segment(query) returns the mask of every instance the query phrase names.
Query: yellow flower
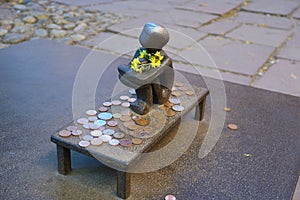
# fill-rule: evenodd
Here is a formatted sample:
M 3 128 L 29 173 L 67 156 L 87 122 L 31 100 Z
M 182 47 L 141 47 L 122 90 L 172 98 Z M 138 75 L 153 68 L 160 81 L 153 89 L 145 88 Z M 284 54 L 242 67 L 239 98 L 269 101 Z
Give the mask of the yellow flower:
M 159 51 L 158 51 L 154 54 L 157 58 L 158 56 L 158 58 L 160 61 L 163 60 L 163 56 L 161 55 Z
M 138 58 L 136 58 L 132 60 L 131 65 L 131 69 L 137 72 L 143 73 L 142 72 L 142 70 L 139 65 L 141 64 Z
M 142 50 L 144 51 L 140 51 L 139 59 L 140 58 L 145 58 L 145 57 L 147 54 L 146 50 Z
M 154 55 L 150 57 L 150 59 L 152 67 L 156 68 L 154 67 L 159 67 L 161 64 L 162 59 L 163 61 L 163 57 L 160 53 L 160 52 L 157 51 Z

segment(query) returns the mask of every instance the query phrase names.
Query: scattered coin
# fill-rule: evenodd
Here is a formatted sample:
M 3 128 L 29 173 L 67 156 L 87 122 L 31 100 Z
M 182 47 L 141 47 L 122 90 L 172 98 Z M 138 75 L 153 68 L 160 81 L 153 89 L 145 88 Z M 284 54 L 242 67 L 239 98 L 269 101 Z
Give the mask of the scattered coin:
M 135 123 L 131 121 L 127 121 L 129 122 L 124 122 L 123 125 L 127 128 L 132 125 L 135 125 Z
M 135 95 L 136 93 L 135 89 L 130 89 L 129 92 L 131 95 Z
M 178 89 L 176 87 L 172 87 L 171 90 L 172 91 L 174 91 Z
M 170 109 L 165 111 L 165 115 L 169 117 L 172 117 L 176 115 L 176 111 L 175 113 L 174 111 Z
M 72 135 L 77 136 L 81 135 L 83 132 L 80 130 L 74 130 L 76 131 L 72 131 Z
M 181 93 L 177 91 L 173 91 L 171 94 L 176 97 L 178 97 L 182 95 Z
M 184 107 L 179 105 L 175 105 L 171 107 L 173 108 L 172 109 L 178 112 L 184 111 Z
M 138 126 L 134 124 L 130 125 L 127 127 L 127 128 L 131 130 L 137 130 L 138 128 Z
M 118 100 L 114 100 L 110 102 L 113 104 L 111 105 L 117 106 L 121 105 L 122 102 Z
M 90 129 L 95 130 L 99 129 L 101 125 L 97 123 L 94 123 L 89 125 Z
M 167 110 L 169 108 L 164 105 L 159 105 L 158 108 L 162 110 Z
M 103 132 L 104 135 L 112 135 L 116 132 L 112 129 L 105 129 Z
M 59 136 L 63 137 L 67 137 L 71 136 L 71 131 L 65 130 L 61 130 L 63 131 L 59 131 L 58 135 L 59 133 Z
M 174 104 L 169 101 L 168 101 L 163 105 L 166 107 L 172 107 Z
M 69 131 L 73 131 L 77 130 L 77 127 L 76 126 L 69 126 L 65 129 Z
M 136 101 L 136 98 L 130 98 L 129 97 L 128 102 L 132 103 Z
M 194 95 L 193 91 L 187 91 L 184 93 L 190 96 Z
M 121 98 L 119 99 L 124 100 L 128 100 L 129 98 L 129 96 L 123 95 L 119 97 Z
M 165 117 L 164 116 L 161 112 L 155 111 L 153 112 L 152 113 L 152 117 L 156 118 L 157 119 L 161 120 Z M 166 109 L 168 109 L 167 106 Z
M 128 147 L 132 145 L 132 141 L 129 139 L 121 139 L 119 142 L 121 146 L 123 146 Z
M 90 134 L 94 137 L 98 137 L 102 135 L 102 131 L 98 130 L 93 130 L 95 131 L 91 131 Z
M 170 102 L 173 104 L 180 104 L 180 102 L 181 104 L 180 99 L 174 98 L 170 98 L 169 101 Z
M 101 112 L 107 112 L 108 110 L 108 108 L 103 106 L 101 107 L 100 107 L 97 109 Z
M 98 120 L 93 123 L 97 124 L 96 123 L 100 125 L 101 126 L 107 125 L 105 124 L 108 123 L 104 120 Z
M 103 112 L 99 114 L 98 113 L 98 118 L 104 120 L 108 120 L 112 118 L 112 114 L 108 112 Z
M 114 137 L 118 139 L 124 138 L 125 134 L 121 132 L 117 132 L 113 134 L 113 138 Z
M 109 135 L 102 135 L 101 137 L 100 135 L 100 140 L 101 138 L 103 142 L 107 142 L 113 138 Z
M 228 128 L 232 130 L 237 130 L 238 128 L 239 127 L 235 124 L 228 124 Z
M 117 126 L 118 125 L 117 121 L 115 121 L 111 120 L 113 121 L 108 121 L 107 124 L 108 126 L 113 127 Z
M 97 113 L 97 111 L 95 110 L 90 110 L 86 111 L 86 114 L 90 116 L 96 115 Z
M 181 87 L 184 85 L 182 83 L 178 82 L 174 84 L 176 85 L 174 86 Z
M 153 132 L 153 128 L 148 126 L 147 127 L 143 127 L 143 131 L 148 132 Z
M 90 142 L 88 141 L 80 141 L 79 144 L 80 147 L 88 147 L 90 144 Z
M 178 87 L 179 90 L 183 91 L 187 91 L 189 89 L 183 86 L 182 87 Z
M 151 118 L 139 117 L 138 119 L 134 120 L 136 124 L 143 126 L 145 126 L 149 124 L 151 120 L 149 119 Z
M 121 117 L 122 115 L 119 113 L 115 113 L 114 112 L 113 117 L 117 119 Z
M 103 102 L 103 106 L 108 107 L 109 107 L 113 104 L 110 102 Z
M 131 117 L 127 115 L 124 115 L 120 117 L 120 120 L 124 122 L 131 121 Z
M 231 108 L 227 107 L 226 107 L 223 109 L 227 112 L 230 112 L 231 110 Z
M 89 141 L 94 138 L 90 135 L 84 135 L 81 139 L 87 141 Z
M 128 102 L 123 102 L 121 105 L 121 106 L 126 108 L 130 107 L 130 103 Z
M 92 123 L 85 123 L 84 125 L 83 123 L 83 128 L 88 129 L 90 129 L 90 124 Z
M 102 144 L 103 142 L 104 141 L 100 138 L 94 138 L 89 142 L 93 145 L 96 145 L 97 146 Z
M 136 145 L 142 144 L 144 142 L 139 138 L 132 138 L 132 143 Z
M 173 195 L 170 194 L 165 196 L 165 200 L 176 200 L 176 197 Z
M 141 131 L 143 132 L 139 132 L 139 137 L 143 137 L 141 138 L 146 137 L 152 136 L 151 135 L 151 133 L 146 131 Z
M 93 122 L 98 120 L 99 119 L 95 116 L 90 116 L 89 118 L 88 116 L 88 120 Z
M 78 120 L 77 118 L 77 123 L 81 124 L 82 125 L 88 123 L 89 120 L 85 118 L 79 118 Z
M 109 144 L 113 146 L 115 146 L 119 145 L 119 140 L 115 139 L 111 139 L 110 141 L 109 139 Z
M 106 129 L 105 126 L 100 126 L 99 130 L 102 131 Z

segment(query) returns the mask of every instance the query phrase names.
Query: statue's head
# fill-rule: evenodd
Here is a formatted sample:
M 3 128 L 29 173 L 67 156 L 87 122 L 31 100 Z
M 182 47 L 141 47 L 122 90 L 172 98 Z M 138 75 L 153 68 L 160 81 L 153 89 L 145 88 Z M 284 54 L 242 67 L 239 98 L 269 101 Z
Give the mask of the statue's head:
M 166 45 L 169 40 L 169 34 L 166 28 L 163 27 L 155 24 L 153 23 L 146 23 L 140 35 L 139 40 L 142 46 L 143 47 L 149 49 L 161 49 Z

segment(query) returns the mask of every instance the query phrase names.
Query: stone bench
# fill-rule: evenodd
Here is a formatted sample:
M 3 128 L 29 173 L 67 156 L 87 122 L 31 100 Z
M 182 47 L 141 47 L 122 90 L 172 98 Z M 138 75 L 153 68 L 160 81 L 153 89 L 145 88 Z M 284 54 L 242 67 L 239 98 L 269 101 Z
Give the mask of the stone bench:
M 61 174 L 66 175 L 71 172 L 71 150 L 96 158 L 102 163 L 116 170 L 117 172 L 117 196 L 124 199 L 128 198 L 130 195 L 130 174 L 127 170 L 138 161 L 142 153 L 148 151 L 165 136 L 174 126 L 180 122 L 182 117 L 189 113 L 195 107 L 195 119 L 201 121 L 204 116 L 204 111 L 206 98 L 209 93 L 207 89 L 202 88 L 192 89 L 192 93 L 178 90 L 178 91 L 174 93 L 180 101 L 180 105 L 184 107 L 184 111 L 176 112 L 174 116 L 169 116 L 165 115 L 167 107 L 163 106 L 153 105 L 149 114 L 151 121 L 147 126 L 138 126 L 138 130 L 133 131 L 126 128 L 120 118 L 113 119 L 118 122 L 118 126 L 113 128 L 109 127 L 109 128 L 119 132 L 124 132 L 125 138 L 129 139 L 134 137 L 142 139 L 142 144 L 133 144 L 127 147 L 119 145 L 118 146 L 114 146 L 104 143 L 98 146 L 91 145 L 86 148 L 79 146 L 79 142 L 84 135 L 88 135 L 92 130 L 84 129 L 76 120 L 62 129 L 65 129 L 69 126 L 75 126 L 84 132 L 79 136 L 61 137 L 58 132 L 51 136 L 51 141 L 55 143 L 57 147 L 58 171 Z M 124 113 L 124 111 L 128 111 L 131 109 L 125 107 L 112 105 L 107 112 L 116 113 Z M 123 95 L 129 95 L 125 92 L 117 95 L 109 101 L 117 99 Z

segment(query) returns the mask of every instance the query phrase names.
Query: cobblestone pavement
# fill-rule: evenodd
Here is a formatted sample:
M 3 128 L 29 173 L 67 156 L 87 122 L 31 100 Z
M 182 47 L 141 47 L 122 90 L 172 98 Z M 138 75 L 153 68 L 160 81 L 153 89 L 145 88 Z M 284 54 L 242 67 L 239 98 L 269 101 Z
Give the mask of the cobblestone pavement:
M 116 54 L 131 56 L 132 52 L 128 51 L 129 47 L 134 51 L 139 45 L 137 39 L 143 25 L 147 22 L 155 22 L 163 25 L 169 29 L 171 36 L 171 40 L 166 48 L 175 60 L 174 67 L 179 70 L 200 73 L 204 75 L 242 84 L 293 95 L 300 96 L 300 56 L 299 52 L 300 46 L 300 0 L 267 0 L 263 1 L 257 0 L 248 1 L 242 0 L 203 0 L 199 1 L 193 0 L 181 1 L 177 0 L 163 1 L 156 0 L 152 1 L 125 0 L 90 0 L 82 1 L 60 0 L 53 1 L 45 0 L 12 0 L 2 2 L 0 6 L 0 48 L 6 48 L 11 45 L 37 37 L 45 37 L 65 42 L 72 45 L 79 45 Z

